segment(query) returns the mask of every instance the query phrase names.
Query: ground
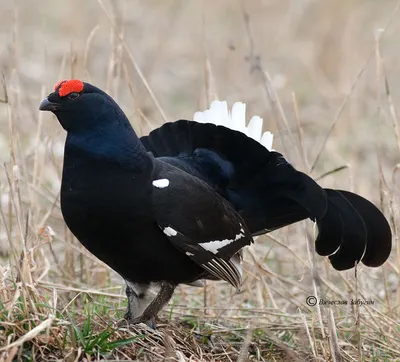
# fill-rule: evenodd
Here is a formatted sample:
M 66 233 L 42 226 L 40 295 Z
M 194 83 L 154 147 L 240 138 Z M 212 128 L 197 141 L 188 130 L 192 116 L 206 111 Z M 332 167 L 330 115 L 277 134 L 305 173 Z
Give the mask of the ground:
M 329 0 L 233 1 L 140 0 L 40 1 L 17 0 L 3 4 L 0 16 L 0 71 L 4 74 L 0 94 L 0 178 L 0 361 L 92 361 L 96 360 L 195 361 L 400 361 L 399 307 L 400 303 L 398 242 L 400 133 L 398 115 L 400 92 L 399 1 Z M 52 115 L 38 111 L 38 105 L 59 79 L 74 77 L 88 81 L 108 91 L 121 105 L 139 134 L 144 134 L 165 122 L 181 118 L 192 119 L 194 112 L 205 109 L 212 99 L 247 102 L 247 119 L 256 114 L 264 118 L 264 129 L 275 133 L 274 147 L 299 169 L 314 177 L 322 186 L 351 190 L 373 201 L 388 216 L 393 232 L 393 253 L 384 267 L 371 269 L 361 265 L 355 270 L 340 273 L 334 270 L 327 259 L 315 255 L 313 243 L 315 230 L 309 220 L 258 238 L 253 246 L 245 250 L 244 281 L 239 292 L 221 282 L 210 282 L 203 288 L 180 286 L 169 304 L 161 313 L 157 332 L 141 326 L 127 330 L 117 330 L 115 324 L 122 317 L 126 304 L 121 278 L 86 251 L 65 227 L 60 211 L 59 192 L 65 133 Z

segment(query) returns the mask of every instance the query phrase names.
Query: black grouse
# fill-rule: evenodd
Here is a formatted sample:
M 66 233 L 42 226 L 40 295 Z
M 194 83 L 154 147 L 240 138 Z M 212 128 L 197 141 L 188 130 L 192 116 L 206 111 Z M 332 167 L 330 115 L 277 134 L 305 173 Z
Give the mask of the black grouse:
M 250 136 L 261 132 L 260 119 L 255 119 L 247 130 L 238 110 L 231 116 L 233 129 L 209 123 L 211 117 L 199 114 L 194 118 L 202 122 L 182 120 L 165 124 L 144 137 L 138 138 L 125 114 L 111 97 L 96 87 L 78 80 L 64 80 L 56 84 L 54 91 L 40 105 L 40 110 L 53 112 L 67 132 L 61 190 L 61 207 L 66 224 L 84 246 L 123 277 L 127 283 L 128 310 L 124 318 L 130 323 L 144 322 L 154 327 L 156 315 L 171 297 L 176 286 L 181 283 L 195 283 L 203 279 L 225 280 L 238 289 L 242 281 L 241 260 L 241 249 L 253 242 L 253 236 L 263 234 L 307 218 L 314 220 L 318 227 L 316 250 L 319 255 L 328 256 L 334 269 L 341 270 L 352 268 L 360 261 L 371 267 L 378 267 L 386 261 L 391 251 L 391 230 L 383 214 L 370 202 L 356 194 L 346 191 L 321 188 L 315 181 L 289 164 L 280 153 L 267 149 L 268 133 L 259 143 Z M 227 125 L 226 113 L 218 123 Z M 152 296 L 153 288 L 157 290 L 157 296 Z

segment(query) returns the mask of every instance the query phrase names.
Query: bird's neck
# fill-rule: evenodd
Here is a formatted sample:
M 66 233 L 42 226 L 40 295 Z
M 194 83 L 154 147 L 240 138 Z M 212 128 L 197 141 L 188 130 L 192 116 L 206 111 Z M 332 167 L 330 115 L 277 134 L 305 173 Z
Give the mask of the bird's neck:
M 148 156 L 145 148 L 140 141 L 132 127 L 130 125 L 125 127 L 107 127 L 103 129 L 89 130 L 86 132 L 72 133 L 68 133 L 65 149 L 65 159 L 74 154 L 75 159 L 99 161 L 107 164 L 112 163 L 128 169 L 139 171 L 146 166 Z

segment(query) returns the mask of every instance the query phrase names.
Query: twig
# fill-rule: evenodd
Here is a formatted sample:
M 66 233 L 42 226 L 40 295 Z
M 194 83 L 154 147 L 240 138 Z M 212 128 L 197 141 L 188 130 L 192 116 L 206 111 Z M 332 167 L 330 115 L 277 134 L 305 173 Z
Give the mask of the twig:
M 114 30 L 116 35 L 123 46 L 128 56 L 138 75 L 159 112 L 162 117 L 164 122 L 168 122 L 168 118 L 164 112 L 153 91 L 152 90 L 140 68 L 135 58 L 131 52 L 124 38 L 120 35 L 116 26 L 110 16 L 102 0 L 97 0 L 107 19 L 111 26 Z
M 347 169 L 350 167 L 347 165 L 342 165 L 344 166 L 340 166 L 323 174 L 318 177 L 315 178 L 315 181 L 318 181 L 324 178 L 329 175 L 336 173 L 345 169 Z
M 4 96 L 4 99 L 0 98 L 0 103 L 3 103 L 8 104 L 9 99 L 8 98 L 7 85 L 6 87 L 5 75 L 6 74 L 2 73 L 2 84 Z
M 376 51 L 375 49 L 376 45 L 374 46 L 367 58 L 367 59 L 357 74 L 353 83 L 348 93 L 343 100 L 332 122 L 321 146 L 314 161 L 311 166 L 310 173 L 314 170 L 326 146 L 327 142 L 339 119 L 348 102 L 348 101 L 365 70 L 370 61 L 375 57 Z M 396 6 L 386 23 L 382 30 L 377 37 L 378 42 L 382 40 L 386 33 L 388 27 L 391 23 L 400 8 L 400 0 Z
M 384 73 L 385 89 L 389 105 L 390 114 L 392 118 L 393 126 L 397 142 L 397 146 L 399 153 L 400 151 L 400 133 L 396 111 L 394 106 L 390 90 L 388 76 L 387 78 L 386 70 Z
M 267 98 L 269 101 L 276 120 L 279 118 L 282 120 L 286 128 L 290 138 L 293 144 L 298 148 L 297 143 L 294 138 L 288 123 L 287 118 L 284 111 L 279 99 L 272 85 L 271 79 L 269 74 L 267 70 L 262 67 L 261 62 L 260 56 L 255 54 L 255 46 L 250 24 L 250 17 L 245 8 L 242 0 L 240 3 L 245 26 L 246 34 L 248 39 L 250 51 L 251 71 L 258 71 L 261 76 L 263 81 L 262 83 L 263 89 Z M 283 142 L 281 142 L 282 146 L 285 151 L 285 146 Z M 280 123 L 276 122 L 279 129 L 280 129 Z

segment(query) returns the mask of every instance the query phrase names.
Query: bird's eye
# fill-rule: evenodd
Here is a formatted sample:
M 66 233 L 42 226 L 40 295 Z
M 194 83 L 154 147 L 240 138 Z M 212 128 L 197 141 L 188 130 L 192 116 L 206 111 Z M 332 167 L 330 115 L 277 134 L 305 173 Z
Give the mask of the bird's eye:
M 68 94 L 68 98 L 71 99 L 75 99 L 79 97 L 80 95 L 80 94 L 76 92 L 72 92 Z

